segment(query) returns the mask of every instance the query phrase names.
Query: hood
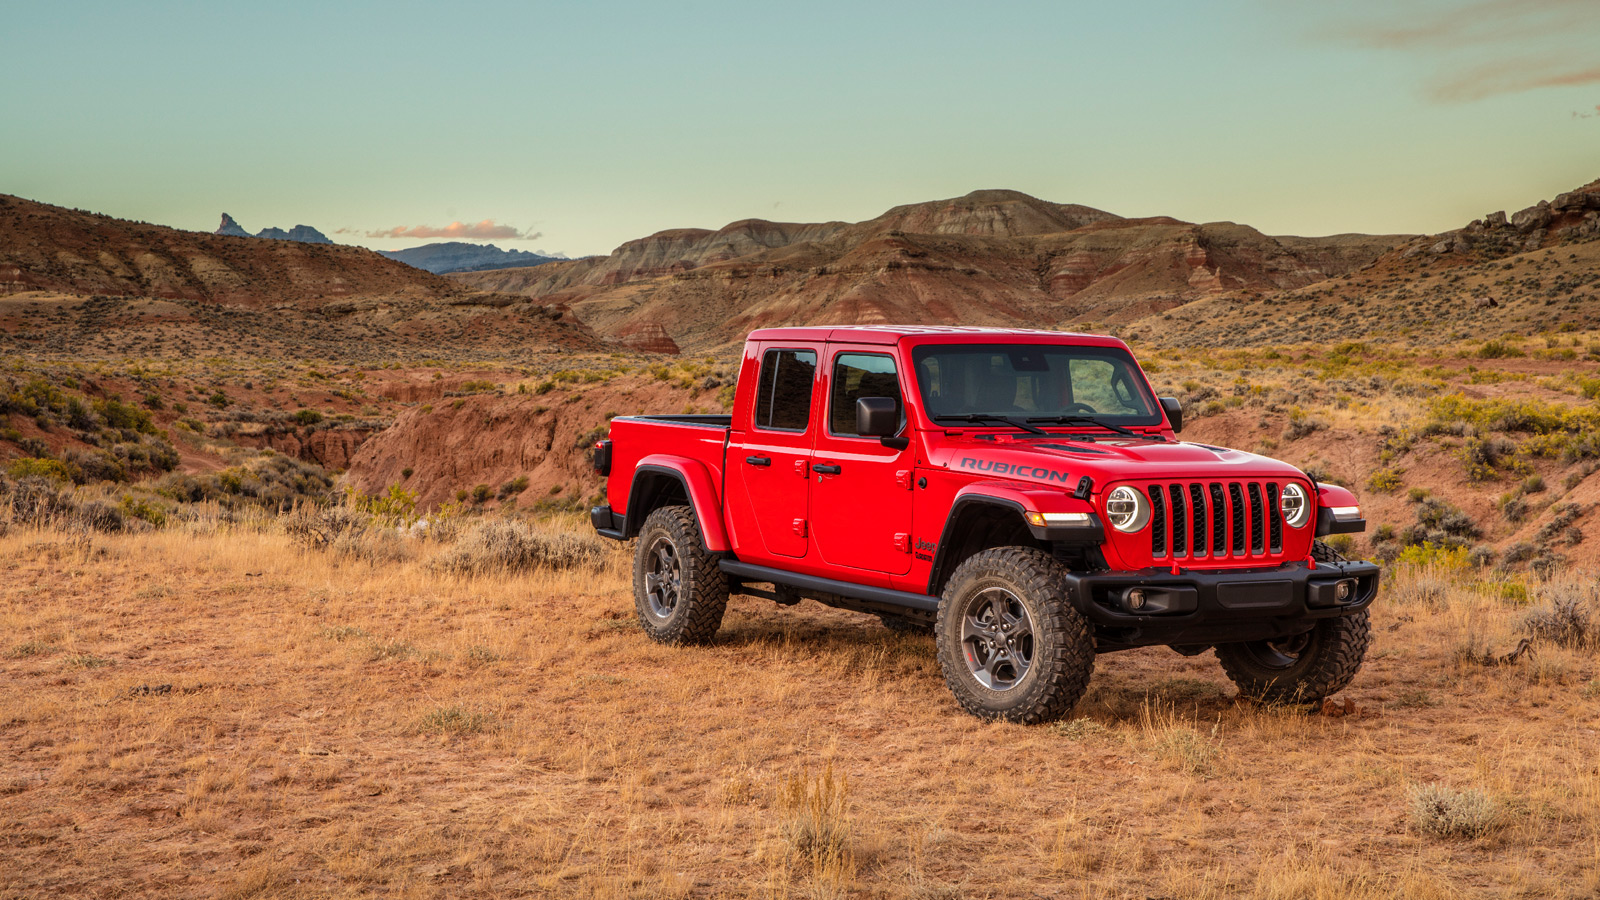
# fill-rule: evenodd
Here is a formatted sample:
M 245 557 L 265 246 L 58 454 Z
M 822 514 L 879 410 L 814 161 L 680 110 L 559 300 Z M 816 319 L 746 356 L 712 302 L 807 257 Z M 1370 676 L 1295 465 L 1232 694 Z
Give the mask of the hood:
M 1129 480 L 1166 479 L 1191 479 L 1304 478 L 1304 473 L 1287 463 L 1247 452 L 1203 444 L 1100 437 L 1091 442 L 1071 439 L 1065 435 L 1038 435 L 994 433 L 946 434 L 931 433 L 929 464 L 976 476 L 1053 484 L 1072 490 L 1085 475 L 1093 479 L 1097 493 L 1113 483 Z

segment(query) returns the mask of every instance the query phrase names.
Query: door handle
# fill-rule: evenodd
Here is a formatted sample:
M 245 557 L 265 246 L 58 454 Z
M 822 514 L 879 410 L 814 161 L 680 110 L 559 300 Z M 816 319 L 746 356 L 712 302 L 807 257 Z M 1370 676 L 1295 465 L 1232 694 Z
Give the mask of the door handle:
M 841 466 L 836 464 L 813 464 L 812 471 L 819 474 L 830 475 L 836 475 L 841 473 Z
M 747 464 L 755 466 L 766 467 L 771 465 L 771 458 L 763 456 L 748 456 L 746 459 Z

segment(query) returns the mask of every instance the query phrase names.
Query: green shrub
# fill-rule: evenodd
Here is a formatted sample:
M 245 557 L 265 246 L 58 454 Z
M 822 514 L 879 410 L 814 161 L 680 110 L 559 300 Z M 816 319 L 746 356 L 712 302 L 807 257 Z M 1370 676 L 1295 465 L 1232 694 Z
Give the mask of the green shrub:
M 323 421 L 324 417 L 320 411 L 306 408 L 302 408 L 295 413 L 293 418 L 296 423 L 302 426 L 308 426 L 315 425 Z
M 131 495 L 125 495 L 120 499 L 119 508 L 125 516 L 141 520 L 157 527 L 165 526 L 167 519 L 167 512 L 165 508 L 152 500 Z
M 1372 473 L 1367 482 L 1367 488 L 1373 492 L 1391 494 L 1397 491 L 1402 485 L 1401 476 L 1405 470 L 1399 469 L 1386 469 L 1378 470 Z
M 1476 351 L 1475 356 L 1486 359 L 1496 359 L 1525 357 L 1526 353 L 1515 345 L 1501 340 L 1492 340 L 1486 342 Z
M 483 503 L 488 501 L 493 494 L 488 484 L 481 483 L 472 488 L 471 497 L 474 503 Z
M 11 478 L 18 480 L 31 477 L 39 477 L 62 483 L 71 483 L 76 480 L 74 471 L 64 461 L 34 457 L 23 457 L 13 461 L 7 469 Z

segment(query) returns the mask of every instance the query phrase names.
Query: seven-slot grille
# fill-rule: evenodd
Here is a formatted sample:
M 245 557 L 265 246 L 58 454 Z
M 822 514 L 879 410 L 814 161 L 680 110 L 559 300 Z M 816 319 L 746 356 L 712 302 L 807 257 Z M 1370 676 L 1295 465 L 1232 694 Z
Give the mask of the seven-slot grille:
M 1139 488 L 1150 501 L 1151 513 L 1149 526 L 1152 556 L 1161 561 L 1236 559 L 1274 556 L 1283 553 L 1284 525 L 1280 504 L 1281 486 L 1275 482 L 1179 482 L 1152 484 Z

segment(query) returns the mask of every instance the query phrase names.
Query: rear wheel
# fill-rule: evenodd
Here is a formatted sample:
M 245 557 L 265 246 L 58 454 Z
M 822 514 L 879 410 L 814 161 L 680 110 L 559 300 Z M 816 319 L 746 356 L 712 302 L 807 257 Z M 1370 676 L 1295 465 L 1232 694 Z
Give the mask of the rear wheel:
M 1086 690 L 1094 665 L 1094 643 L 1085 619 L 1070 605 L 1064 586 L 1064 570 L 1050 555 L 1031 548 L 1003 547 L 983 551 L 965 560 L 952 575 L 941 599 L 935 631 L 939 658 L 947 684 L 962 707 L 979 718 L 1030 724 L 1054 720 L 1069 712 Z
M 645 632 L 656 641 L 672 644 L 708 643 L 720 626 L 728 598 L 727 578 L 718 568 L 715 556 L 706 549 L 691 508 L 684 506 L 659 507 L 648 516 L 640 532 L 635 550 L 634 583 L 637 616 Z
M 1225 672 L 1246 697 L 1274 703 L 1314 702 L 1335 694 L 1347 686 L 1358 672 L 1371 641 L 1369 614 L 1364 610 L 1353 615 L 1320 620 L 1307 632 L 1278 639 L 1217 645 L 1215 652 Z M 1313 544 L 1312 557 L 1319 562 L 1338 562 L 1345 558 L 1320 540 Z

